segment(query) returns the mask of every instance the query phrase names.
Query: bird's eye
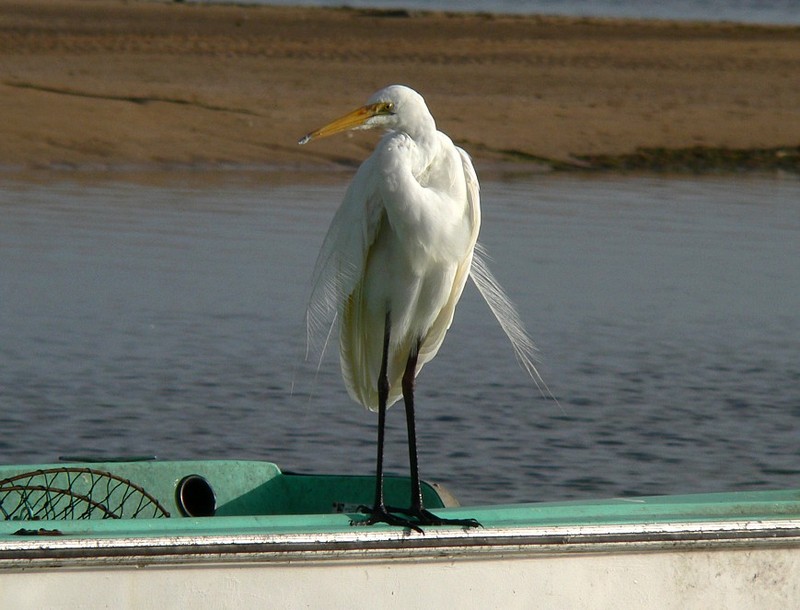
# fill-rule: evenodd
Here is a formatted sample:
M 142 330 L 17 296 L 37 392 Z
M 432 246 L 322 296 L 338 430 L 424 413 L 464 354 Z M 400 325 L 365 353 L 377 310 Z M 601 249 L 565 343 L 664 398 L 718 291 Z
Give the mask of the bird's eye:
M 389 113 L 393 113 L 395 107 L 394 103 L 390 102 L 386 102 L 384 105 L 384 110 Z

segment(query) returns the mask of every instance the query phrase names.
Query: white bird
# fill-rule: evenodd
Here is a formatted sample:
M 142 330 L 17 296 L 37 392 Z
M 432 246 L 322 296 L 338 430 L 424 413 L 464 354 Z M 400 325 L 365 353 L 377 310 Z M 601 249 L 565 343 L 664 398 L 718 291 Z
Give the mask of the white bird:
M 470 276 L 511 341 L 519 361 L 538 384 L 544 385 L 533 363 L 535 349 L 514 308 L 482 261 L 477 241 L 481 220 L 478 181 L 469 155 L 438 129 L 421 95 L 406 86 L 393 85 L 376 92 L 365 105 L 300 139 L 299 144 L 347 130 L 381 128 L 388 130 L 370 157 L 359 167 L 330 226 L 317 261 L 307 316 L 309 346 L 323 352 L 338 318 L 340 362 L 344 381 L 351 398 L 378 414 L 378 446 L 375 501 L 367 519 L 354 524 L 389 523 L 421 531 L 420 525 L 480 525 L 473 519 L 456 520 L 438 518 L 423 507 L 417 458 L 414 406 L 414 381 L 421 368 L 436 355 L 452 322 L 456 305 Z M 383 451 L 386 410 L 402 396 L 406 407 L 411 481 L 411 506 L 408 510 L 387 509 L 383 495 Z

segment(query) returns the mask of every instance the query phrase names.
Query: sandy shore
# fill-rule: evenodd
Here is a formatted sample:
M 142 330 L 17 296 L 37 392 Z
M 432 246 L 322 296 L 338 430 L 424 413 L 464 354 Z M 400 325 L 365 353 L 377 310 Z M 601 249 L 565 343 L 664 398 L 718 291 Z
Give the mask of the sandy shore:
M 392 82 L 407 83 L 424 94 L 439 125 L 486 167 L 507 163 L 607 167 L 636 166 L 667 168 L 673 162 L 695 168 L 722 164 L 800 168 L 800 28 L 500 16 L 262 7 L 208 6 L 123 0 L 4 0 L 0 8 L 0 165 L 8 168 L 211 167 L 226 164 L 293 169 L 356 163 L 367 154 L 375 135 L 344 136 L 298 148 L 299 136 L 364 102 L 373 91 Z

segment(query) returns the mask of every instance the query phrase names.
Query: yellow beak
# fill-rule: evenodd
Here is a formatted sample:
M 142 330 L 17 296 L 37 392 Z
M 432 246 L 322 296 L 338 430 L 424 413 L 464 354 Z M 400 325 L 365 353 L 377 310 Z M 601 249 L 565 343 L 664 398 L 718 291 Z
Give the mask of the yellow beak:
M 301 145 L 305 144 L 313 139 L 318 138 L 327 137 L 343 131 L 361 128 L 370 118 L 380 115 L 392 114 L 392 103 L 382 102 L 363 106 L 306 135 L 297 142 Z

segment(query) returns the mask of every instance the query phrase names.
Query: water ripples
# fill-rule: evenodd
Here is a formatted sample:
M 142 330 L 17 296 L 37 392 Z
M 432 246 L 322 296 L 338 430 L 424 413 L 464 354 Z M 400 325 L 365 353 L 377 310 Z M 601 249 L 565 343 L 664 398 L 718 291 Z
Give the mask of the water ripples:
M 484 185 L 484 242 L 495 259 L 491 266 L 516 302 L 542 352 L 541 372 L 561 405 L 543 396 L 518 368 L 503 335 L 474 290 L 467 290 L 443 350 L 422 372 L 417 388 L 422 476 L 447 484 L 466 504 L 798 486 L 800 407 L 800 283 L 797 209 L 800 181 L 735 179 L 660 179 L 570 180 L 542 177 Z M 303 362 L 303 309 L 316 251 L 343 188 L 241 183 L 231 179 L 213 188 L 128 183 L 31 185 L 7 183 L 1 188 L 0 351 L 0 460 L 20 462 L 52 461 L 59 455 L 156 455 L 166 459 L 223 458 L 268 459 L 291 471 L 370 474 L 374 467 L 375 417 L 352 403 L 341 385 L 335 353 L 317 365 Z M 407 462 L 402 406 L 389 411 L 387 461 L 390 471 L 404 474 Z

